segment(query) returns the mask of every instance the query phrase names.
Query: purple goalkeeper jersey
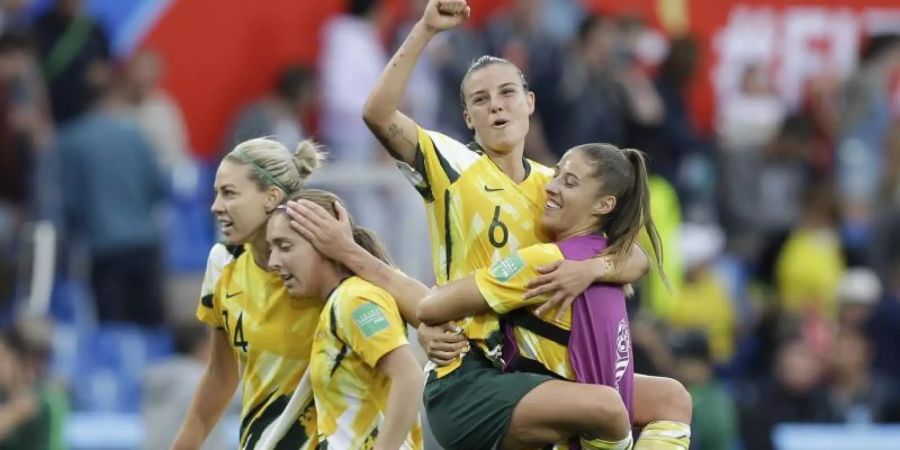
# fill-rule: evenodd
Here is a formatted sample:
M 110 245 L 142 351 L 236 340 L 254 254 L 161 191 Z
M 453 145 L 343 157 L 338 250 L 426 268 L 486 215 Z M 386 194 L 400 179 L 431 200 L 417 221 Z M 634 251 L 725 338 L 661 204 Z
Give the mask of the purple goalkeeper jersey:
M 631 418 L 633 418 L 632 402 L 633 398 L 633 382 L 634 374 L 630 331 L 623 288 L 619 285 L 595 283 L 576 299 L 572 307 L 572 319 L 568 350 L 569 357 L 577 382 L 606 385 L 614 388 L 619 392 Z M 558 246 L 566 259 L 576 261 L 586 260 L 594 257 L 606 248 L 607 242 L 604 237 L 597 235 L 575 237 L 559 242 Z

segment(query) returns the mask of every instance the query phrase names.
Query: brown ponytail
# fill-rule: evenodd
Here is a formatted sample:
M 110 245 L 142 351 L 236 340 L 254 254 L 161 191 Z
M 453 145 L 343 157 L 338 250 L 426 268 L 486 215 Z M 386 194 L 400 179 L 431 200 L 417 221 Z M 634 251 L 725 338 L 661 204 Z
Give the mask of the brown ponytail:
M 620 265 L 637 241 L 641 228 L 646 229 L 653 251 L 654 261 L 664 282 L 668 283 L 662 268 L 663 252 L 660 238 L 651 216 L 649 180 L 645 155 L 637 149 L 621 149 L 609 144 L 584 144 L 570 150 L 582 152 L 595 167 L 593 176 L 601 181 L 601 194 L 617 197 L 615 209 L 600 220 L 600 230 L 606 234 L 609 244 L 604 254 L 611 255 L 615 264 Z

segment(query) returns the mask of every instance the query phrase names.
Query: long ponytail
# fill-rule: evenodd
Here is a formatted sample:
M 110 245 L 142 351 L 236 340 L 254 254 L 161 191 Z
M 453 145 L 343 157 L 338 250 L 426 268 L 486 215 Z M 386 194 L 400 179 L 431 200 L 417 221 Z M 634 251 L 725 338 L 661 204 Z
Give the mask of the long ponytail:
M 601 230 L 606 234 L 609 244 L 604 254 L 612 256 L 614 264 L 619 265 L 624 261 L 634 245 L 642 228 L 646 230 L 653 250 L 653 260 L 664 282 L 668 285 L 668 281 L 662 269 L 663 250 L 660 238 L 651 215 L 649 179 L 645 154 L 637 149 L 621 149 L 609 144 L 585 144 L 571 149 L 583 153 L 595 166 L 593 176 L 601 181 L 601 194 L 616 196 L 616 205 L 614 210 L 601 219 Z

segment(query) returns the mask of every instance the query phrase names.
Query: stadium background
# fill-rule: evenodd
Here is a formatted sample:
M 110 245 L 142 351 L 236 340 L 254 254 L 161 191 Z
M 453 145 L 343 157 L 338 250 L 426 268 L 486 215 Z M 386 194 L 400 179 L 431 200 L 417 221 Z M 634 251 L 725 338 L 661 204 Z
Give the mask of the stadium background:
M 668 272 L 675 280 L 675 295 L 665 295 L 652 277 L 638 290 L 632 325 L 638 371 L 678 377 L 695 398 L 695 446 L 699 449 L 888 449 L 900 442 L 900 375 L 900 237 L 900 7 L 892 0 L 637 0 L 626 2 L 599 0 L 473 0 L 470 25 L 435 43 L 408 103 L 418 121 L 463 139 L 455 90 L 468 59 L 482 52 L 498 53 L 523 65 L 537 92 L 543 139 L 529 142 L 528 153 L 550 162 L 568 139 L 611 141 L 648 151 L 655 172 L 654 213 L 664 229 Z M 81 12 L 95 20 L 108 38 L 113 93 L 127 97 L 129 78 L 141 77 L 133 56 L 154 53 L 163 69 L 159 83 L 141 87 L 150 99 L 167 98 L 181 112 L 158 126 L 183 127 L 185 139 L 165 156 L 153 136 L 145 136 L 159 154 L 168 185 L 154 217 L 162 238 L 165 321 L 161 324 L 99 321 L 88 274 L 91 245 L 66 226 L 63 185 L 57 184 L 59 137 L 89 106 L 64 119 L 35 96 L 16 91 L 23 79 L 42 83 L 48 78 L 41 48 L 27 47 L 24 70 L 3 70 L 0 157 L 4 190 L 0 202 L 0 303 L 4 330 L 18 330 L 34 375 L 25 385 L 40 395 L 19 399 L 10 337 L 4 337 L 0 410 L 32 403 L 36 418 L 49 411 L 54 420 L 24 420 L 53 438 L 55 448 L 159 448 L 185 408 L 202 363 L 202 337 L 190 324 L 208 249 L 216 235 L 208 213 L 214 164 L 239 134 L 242 113 L 267 105 L 283 69 L 303 65 L 292 79 L 317 95 L 298 97 L 293 136 L 312 136 L 332 147 L 334 161 L 314 182 L 343 193 L 360 221 L 379 230 L 403 268 L 427 282 L 430 262 L 422 211 L 417 199 L 369 138 L 350 139 L 363 125 L 357 114 L 336 133 L 331 123 L 355 106 L 336 93 L 366 94 L 371 79 L 347 82 L 342 71 L 372 76 L 414 18 L 418 0 L 386 0 L 377 19 L 347 19 L 341 0 L 268 0 L 251 4 L 235 0 L 85 0 Z M 3 34 L 40 35 L 38 20 L 56 0 L 0 1 Z M 347 21 L 364 21 L 380 39 L 361 50 L 327 46 L 328 42 L 362 45 Z M 579 40 L 578 26 L 587 15 L 597 15 L 595 40 Z M 564 129 L 564 112 L 576 110 L 597 125 Z M 15 440 L 15 430 L 0 430 L 0 448 L 31 448 Z M 555 88 L 575 85 L 592 102 L 579 102 Z M 233 410 L 219 437 L 229 444 L 237 426 Z M 128 99 L 123 107 L 138 111 L 150 101 Z M 587 71 L 589 81 L 571 81 L 575 68 Z M 16 52 L 2 45 L 4 64 Z M 113 147 L 107 160 L 114 166 L 118 158 Z

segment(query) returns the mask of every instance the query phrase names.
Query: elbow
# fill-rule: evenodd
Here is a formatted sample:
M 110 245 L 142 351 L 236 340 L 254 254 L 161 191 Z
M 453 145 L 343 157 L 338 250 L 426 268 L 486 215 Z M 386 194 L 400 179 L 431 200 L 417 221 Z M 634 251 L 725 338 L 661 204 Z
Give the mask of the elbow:
M 429 325 L 434 325 L 440 323 L 437 309 L 433 298 L 433 294 L 428 294 L 417 306 L 417 319 L 422 323 Z
M 374 101 L 372 96 L 370 96 L 364 105 L 362 117 L 363 121 L 371 130 L 375 130 L 381 128 L 384 123 L 386 122 L 390 115 L 390 111 L 385 111 L 385 108 L 381 107 Z

